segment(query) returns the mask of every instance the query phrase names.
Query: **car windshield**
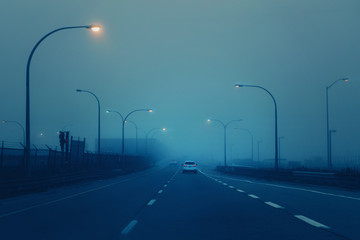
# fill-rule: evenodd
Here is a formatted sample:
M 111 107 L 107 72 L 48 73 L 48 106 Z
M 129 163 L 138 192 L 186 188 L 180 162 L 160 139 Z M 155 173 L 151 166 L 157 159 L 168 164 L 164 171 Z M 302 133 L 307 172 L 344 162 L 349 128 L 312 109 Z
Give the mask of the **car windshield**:
M 252 240 L 360 240 L 360 0 L 51 0 L 0 0 L 0 104 L 0 240 Z

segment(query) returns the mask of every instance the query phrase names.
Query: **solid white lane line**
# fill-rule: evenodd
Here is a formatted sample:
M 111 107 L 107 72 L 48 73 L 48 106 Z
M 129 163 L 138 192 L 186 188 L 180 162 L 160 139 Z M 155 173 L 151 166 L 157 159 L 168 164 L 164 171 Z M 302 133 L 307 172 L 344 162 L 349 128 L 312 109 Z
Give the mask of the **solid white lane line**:
M 164 191 L 162 190 L 160 190 L 159 189 L 158 194 L 160 194 Z
M 225 186 L 229 184 L 225 183 L 223 183 L 224 186 L 225 184 Z
M 266 204 L 272 207 L 280 209 L 281 209 L 285 208 L 275 203 L 269 202 L 265 202 Z
M 233 189 L 234 187 L 235 186 L 230 186 L 228 187 Z
M 325 195 L 339 197 L 354 200 L 360 201 L 360 198 L 353 197 L 337 194 L 328 193 L 324 192 L 318 191 L 307 189 L 300 188 L 296 187 L 291 187 L 285 186 L 274 184 L 264 184 L 266 185 L 276 187 L 288 189 L 304 191 Z
M 329 229 L 331 228 L 327 226 L 320 223 L 316 221 L 306 217 L 302 215 L 293 215 L 297 218 L 313 226 L 321 228 Z
M 244 193 L 244 191 L 240 189 L 237 189 L 238 192 Z
M 248 196 L 254 198 L 255 199 L 259 199 L 259 197 L 255 195 L 251 194 L 248 194 Z
M 6 213 L 0 215 L 0 219 L 1 218 L 24 212 L 30 210 L 40 207 L 48 205 L 59 202 L 65 200 L 73 198 L 84 194 L 93 192 L 99 190 L 115 185 L 132 180 L 134 178 L 128 178 L 130 179 L 125 179 L 121 181 L 109 184 L 91 189 L 81 192 L 73 194 L 68 196 L 42 203 L 38 204 L 28 207 L 10 212 Z
M 137 220 L 133 220 L 122 230 L 121 234 L 123 235 L 127 235 L 131 230 L 138 222 Z
M 154 204 L 156 200 L 157 199 L 153 199 L 149 201 L 147 205 L 150 206 Z

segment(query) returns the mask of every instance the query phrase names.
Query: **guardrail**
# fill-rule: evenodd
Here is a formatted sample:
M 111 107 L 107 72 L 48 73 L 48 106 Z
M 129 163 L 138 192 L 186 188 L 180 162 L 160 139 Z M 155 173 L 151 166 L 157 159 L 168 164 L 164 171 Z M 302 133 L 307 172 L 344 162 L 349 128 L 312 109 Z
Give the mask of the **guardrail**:
M 281 169 L 277 171 L 270 169 L 250 168 L 238 167 L 230 166 L 232 167 L 217 166 L 215 170 L 229 174 L 239 175 L 248 177 L 265 179 L 269 180 L 273 180 L 294 182 L 312 184 L 333 186 L 347 188 L 353 188 L 360 189 L 360 173 L 348 173 L 343 171 L 331 172 L 307 171 L 285 169 Z

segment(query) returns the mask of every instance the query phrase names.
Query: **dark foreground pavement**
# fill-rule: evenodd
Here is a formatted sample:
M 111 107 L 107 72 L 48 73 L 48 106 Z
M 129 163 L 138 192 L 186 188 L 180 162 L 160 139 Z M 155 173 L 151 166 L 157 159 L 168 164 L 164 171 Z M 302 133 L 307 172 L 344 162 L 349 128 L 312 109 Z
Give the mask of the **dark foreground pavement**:
M 0 239 L 34 239 L 38 240 L 67 239 L 158 239 L 283 239 L 360 239 L 359 223 L 360 219 L 360 193 L 328 188 L 307 187 L 254 181 L 237 177 L 231 177 L 207 171 L 196 174 L 182 174 L 176 166 L 167 166 L 109 180 L 89 182 L 51 190 L 47 192 L 3 200 L 0 203 Z

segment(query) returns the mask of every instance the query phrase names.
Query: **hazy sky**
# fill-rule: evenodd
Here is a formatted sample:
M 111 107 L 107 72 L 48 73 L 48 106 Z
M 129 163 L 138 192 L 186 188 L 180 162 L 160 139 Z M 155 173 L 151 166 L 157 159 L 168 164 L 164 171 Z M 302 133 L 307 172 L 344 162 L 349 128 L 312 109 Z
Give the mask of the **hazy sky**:
M 326 133 L 325 88 L 338 78 L 350 77 L 349 83 L 339 82 L 329 90 L 330 128 L 338 131 L 333 135 L 333 153 L 335 157 L 360 156 L 360 105 L 359 101 L 360 59 L 360 2 L 356 0 L 201 0 L 106 0 L 102 1 L 68 0 L 57 1 L 43 0 L 0 0 L 1 39 L 0 70 L 0 119 L 20 121 L 25 126 L 25 78 L 26 62 L 32 48 L 39 39 L 47 33 L 59 27 L 98 23 L 104 28 L 99 35 L 84 29 L 61 31 L 46 39 L 35 52 L 31 67 L 31 120 L 32 144 L 58 145 L 56 132 L 66 127 L 75 137 L 87 137 L 90 150 L 94 150 L 97 133 L 97 108 L 95 99 L 87 94 L 74 92 L 79 87 L 93 92 L 100 98 L 102 109 L 102 138 L 118 138 L 121 133 L 119 116 L 104 113 L 107 108 L 127 113 L 137 108 L 154 108 L 154 113 L 139 112 L 129 118 L 146 131 L 155 127 L 165 127 L 169 130 L 167 135 L 156 135 L 157 139 L 167 143 L 173 153 L 182 156 L 201 156 L 220 161 L 222 156 L 222 129 L 220 125 L 205 123 L 208 117 L 226 121 L 242 118 L 242 122 L 229 127 L 228 140 L 229 151 L 233 148 L 233 157 L 250 158 L 250 139 L 246 132 L 234 132 L 232 127 L 245 128 L 253 132 L 255 143 L 255 158 L 257 151 L 257 141 L 261 141 L 261 158 L 274 158 L 274 106 L 270 97 L 259 89 L 246 88 L 234 89 L 234 83 L 261 85 L 274 95 L 278 105 L 279 136 L 285 137 L 281 141 L 281 156 L 290 160 L 300 160 L 317 157 L 326 157 Z M 0 140 L 18 142 L 22 140 L 21 131 L 16 125 L 0 125 Z M 134 127 L 128 127 L 126 136 L 134 137 Z M 40 132 L 46 134 L 40 138 Z

